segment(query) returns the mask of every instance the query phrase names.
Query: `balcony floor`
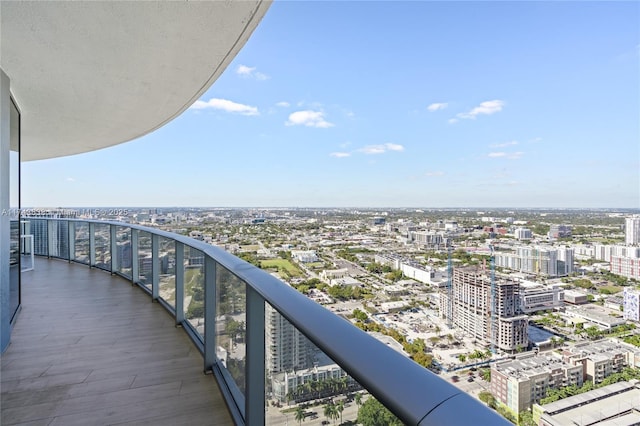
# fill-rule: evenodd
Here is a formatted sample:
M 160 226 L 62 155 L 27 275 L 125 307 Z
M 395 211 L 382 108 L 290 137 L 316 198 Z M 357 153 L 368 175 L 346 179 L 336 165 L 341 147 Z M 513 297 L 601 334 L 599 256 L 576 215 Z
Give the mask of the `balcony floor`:
M 104 272 L 57 260 L 36 259 L 36 269 L 22 274 L 22 310 L 15 325 L 10 346 L 1 357 L 0 375 L 1 403 L 0 425 L 46 425 L 229 425 L 233 423 L 215 380 L 202 372 L 203 362 L 201 355 L 181 328 L 174 328 L 174 320 L 159 304 L 151 302 L 147 294 L 124 280 Z

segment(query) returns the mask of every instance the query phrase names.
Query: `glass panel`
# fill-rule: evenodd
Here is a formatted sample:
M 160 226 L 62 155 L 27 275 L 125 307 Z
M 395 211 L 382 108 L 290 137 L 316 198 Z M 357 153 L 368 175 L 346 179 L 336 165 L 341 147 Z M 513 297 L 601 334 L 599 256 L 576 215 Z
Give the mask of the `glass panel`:
M 47 220 L 41 219 L 30 219 L 25 225 L 26 235 L 31 234 L 34 238 L 34 251 L 36 255 L 44 256 L 48 256 L 48 225 Z
M 144 285 L 150 290 L 152 286 L 152 241 L 150 232 L 139 231 L 138 238 L 138 256 L 139 274 L 138 281 Z
M 117 271 L 127 277 L 131 278 L 132 266 L 131 234 L 130 228 L 119 226 L 116 229 L 116 251 L 115 255 L 117 268 Z
M 175 247 L 175 241 L 172 239 L 160 237 L 159 242 L 160 273 L 159 282 L 159 296 L 171 306 L 175 309 L 175 270 L 176 266 Z
M 90 262 L 90 249 L 89 228 L 89 224 L 86 222 L 75 222 L 75 261 L 82 263 L 89 264 Z
M 9 128 L 10 143 L 9 150 L 9 206 L 10 210 L 9 219 L 10 232 L 9 273 L 9 303 L 10 315 L 13 316 L 20 304 L 20 286 L 21 256 L 20 217 L 19 213 L 20 205 L 20 114 L 14 103 L 10 101 Z
M 49 224 L 50 240 L 51 245 L 49 248 L 49 256 L 62 258 L 64 259 L 68 259 L 69 253 L 69 248 L 68 239 L 69 235 L 68 230 L 68 222 L 59 220 L 51 220 Z
M 265 363 L 266 385 L 266 425 L 298 424 L 308 421 L 312 424 L 320 424 L 325 421 L 331 424 L 358 424 L 358 412 L 365 403 L 381 425 L 402 425 L 387 409 L 378 402 L 337 364 L 313 344 L 296 328 L 267 303 L 265 311 Z
M 95 223 L 95 260 L 96 262 L 95 267 L 111 271 L 110 227 L 108 224 Z
M 200 251 L 189 247 L 185 247 L 184 252 L 185 261 L 184 290 L 184 302 L 185 318 L 197 331 L 202 338 L 204 335 L 204 328 L 205 324 L 204 315 L 204 254 Z
M 246 346 L 245 342 L 246 330 L 246 284 L 221 265 L 216 264 L 216 304 L 217 308 L 216 319 L 217 356 L 230 373 L 239 389 L 244 395 L 246 383 Z

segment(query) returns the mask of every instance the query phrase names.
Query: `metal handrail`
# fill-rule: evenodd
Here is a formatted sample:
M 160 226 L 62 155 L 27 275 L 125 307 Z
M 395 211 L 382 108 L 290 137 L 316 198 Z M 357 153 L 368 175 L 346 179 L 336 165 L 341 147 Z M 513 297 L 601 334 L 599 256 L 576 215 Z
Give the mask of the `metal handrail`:
M 182 235 L 129 223 L 80 219 L 34 218 L 28 219 L 89 223 L 122 227 L 142 231 L 175 241 L 200 251 L 235 275 L 267 302 L 304 335 L 404 423 L 410 425 L 511 425 L 508 421 L 472 397 L 418 364 L 389 347 L 266 272 L 219 248 Z

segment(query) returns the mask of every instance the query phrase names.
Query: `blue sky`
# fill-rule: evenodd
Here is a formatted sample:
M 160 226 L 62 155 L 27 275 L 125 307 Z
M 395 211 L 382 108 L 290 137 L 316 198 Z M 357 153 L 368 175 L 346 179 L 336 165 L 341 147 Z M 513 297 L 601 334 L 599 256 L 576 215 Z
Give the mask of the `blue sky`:
M 640 4 L 632 2 L 275 2 L 241 52 L 207 93 L 194 106 L 160 130 L 135 141 L 91 153 L 23 164 L 22 206 L 199 206 L 520 207 L 640 207 Z

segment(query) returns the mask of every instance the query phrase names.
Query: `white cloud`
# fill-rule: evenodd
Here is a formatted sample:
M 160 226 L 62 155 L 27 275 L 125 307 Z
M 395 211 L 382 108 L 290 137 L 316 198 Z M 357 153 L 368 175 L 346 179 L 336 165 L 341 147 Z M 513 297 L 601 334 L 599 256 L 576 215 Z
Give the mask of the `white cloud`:
M 519 142 L 514 140 L 515 141 L 511 141 L 502 143 L 493 144 L 488 147 L 492 148 L 500 148 L 517 145 L 519 144 Z
M 340 158 L 345 158 L 351 156 L 351 154 L 347 152 L 333 152 L 329 154 L 331 157 Z
M 254 67 L 250 67 L 243 65 L 239 65 L 236 71 L 236 72 L 238 75 L 249 76 L 254 72 L 256 68 Z
M 479 115 L 490 115 L 495 113 L 500 112 L 505 104 L 503 100 L 492 100 L 490 101 L 483 101 L 480 105 L 465 113 L 460 113 L 455 116 L 463 119 L 475 119 Z
M 454 124 L 458 122 L 459 120 L 455 118 L 452 118 L 448 120 L 449 125 L 450 124 Z
M 241 76 L 247 78 L 254 78 L 258 80 L 265 80 L 269 78 L 266 74 L 256 71 L 256 67 L 251 67 L 244 65 L 239 65 L 237 69 L 236 68 L 236 73 Z
M 448 103 L 432 103 L 427 107 L 428 111 L 432 111 L 431 112 L 445 109 L 448 105 Z
M 67 177 L 66 180 L 66 181 L 71 182 L 75 182 L 75 179 L 71 177 Z
M 226 111 L 226 112 L 237 113 L 244 115 L 251 116 L 259 115 L 258 108 L 251 106 L 238 103 L 229 100 L 216 98 L 213 98 L 208 101 L 197 100 L 189 109 L 193 109 L 197 110 L 204 109 L 216 109 Z
M 282 102 L 277 102 L 275 105 L 279 107 L 284 107 L 282 108 L 290 107 L 290 103 L 285 101 L 280 101 Z
M 520 159 L 523 155 L 525 153 L 521 152 L 508 153 L 506 152 L 492 152 L 488 154 L 488 157 L 493 158 L 497 158 L 516 159 Z
M 444 172 L 440 171 L 431 171 L 425 173 L 425 176 L 430 177 L 436 177 L 443 176 L 444 174 Z
M 388 151 L 395 151 L 399 152 L 404 151 L 404 147 L 402 145 L 390 143 L 384 143 L 386 144 L 370 145 L 366 146 L 362 148 L 358 149 L 358 151 L 368 155 L 379 154 L 384 153 Z
M 326 128 L 333 127 L 333 124 L 325 120 L 323 112 L 320 111 L 305 110 L 301 111 L 297 111 L 289 115 L 289 119 L 285 124 L 288 126 L 301 125 L 309 127 Z

